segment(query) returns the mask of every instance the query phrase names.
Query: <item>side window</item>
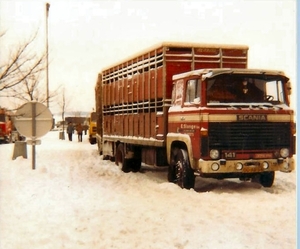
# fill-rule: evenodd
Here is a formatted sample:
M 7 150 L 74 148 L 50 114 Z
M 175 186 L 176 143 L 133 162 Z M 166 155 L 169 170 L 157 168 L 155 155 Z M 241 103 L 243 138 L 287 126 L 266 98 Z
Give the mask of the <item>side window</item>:
M 200 103 L 200 88 L 201 90 L 200 84 L 200 80 L 198 79 L 192 79 L 187 81 L 186 90 L 185 99 L 185 103 L 193 103 L 195 104 Z
M 282 83 L 281 81 L 273 81 L 271 82 L 266 82 L 266 96 L 267 100 L 272 101 L 284 102 L 284 97 Z
M 172 99 L 173 106 L 174 105 L 180 105 L 182 104 L 183 94 L 183 90 L 184 82 L 183 80 L 179 80 L 175 82 L 173 86 Z

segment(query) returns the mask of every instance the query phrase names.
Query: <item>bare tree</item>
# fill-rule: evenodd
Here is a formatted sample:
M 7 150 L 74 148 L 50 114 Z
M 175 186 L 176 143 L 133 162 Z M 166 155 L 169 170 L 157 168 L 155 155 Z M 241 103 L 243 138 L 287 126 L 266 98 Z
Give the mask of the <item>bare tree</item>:
M 31 86 L 36 86 L 39 78 L 40 73 L 45 70 L 45 65 L 46 53 L 39 55 L 34 50 L 34 41 L 36 40 L 38 31 L 28 39 L 24 42 L 19 44 L 18 46 L 14 46 L 13 50 L 9 52 L 8 57 L 0 66 L 0 97 L 16 97 L 20 99 L 23 98 L 22 94 L 28 96 L 32 101 L 34 98 L 33 90 L 37 88 Z M 24 84 L 27 89 L 25 92 L 20 92 L 16 95 L 17 91 L 23 90 L 17 88 L 20 84 Z M 4 36 L 6 32 L 0 32 L 0 39 Z
M 63 126 L 63 132 L 65 128 L 65 115 L 66 109 L 69 103 L 70 102 L 66 99 L 65 90 L 63 87 L 62 94 L 59 96 L 60 98 L 58 102 L 59 108 L 60 106 L 61 111 Z M 64 137 L 64 133 L 61 138 L 62 139 L 64 140 L 65 139 Z
M 40 85 L 41 74 L 39 73 L 35 73 L 37 74 L 33 74 L 26 78 L 19 84 L 11 88 L 9 92 L 9 96 L 18 99 L 22 102 L 35 101 L 42 103 L 46 103 L 47 101 L 47 96 L 45 92 L 45 87 Z M 52 91 L 48 97 L 49 100 L 52 100 L 54 96 L 56 96 L 59 88 L 58 88 L 54 91 Z M 19 75 L 22 75 L 21 71 Z

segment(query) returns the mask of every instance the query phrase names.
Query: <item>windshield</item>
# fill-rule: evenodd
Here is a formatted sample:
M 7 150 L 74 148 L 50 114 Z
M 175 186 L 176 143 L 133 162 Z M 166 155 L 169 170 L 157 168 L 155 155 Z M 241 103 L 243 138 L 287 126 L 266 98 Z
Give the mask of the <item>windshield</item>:
M 282 78 L 278 76 L 270 76 L 262 75 L 246 76 L 235 75 L 222 75 L 212 78 L 207 81 L 207 103 L 259 103 L 266 102 L 274 104 L 279 104 L 284 103 L 283 82 Z

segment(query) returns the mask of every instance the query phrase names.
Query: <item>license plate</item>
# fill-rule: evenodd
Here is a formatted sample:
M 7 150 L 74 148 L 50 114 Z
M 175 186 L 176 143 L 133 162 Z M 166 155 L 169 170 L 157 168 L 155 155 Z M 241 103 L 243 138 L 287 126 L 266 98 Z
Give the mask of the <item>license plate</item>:
M 262 170 L 263 169 L 259 166 L 254 166 L 255 165 L 251 166 L 244 166 L 243 171 L 243 173 L 248 173 L 261 172 Z

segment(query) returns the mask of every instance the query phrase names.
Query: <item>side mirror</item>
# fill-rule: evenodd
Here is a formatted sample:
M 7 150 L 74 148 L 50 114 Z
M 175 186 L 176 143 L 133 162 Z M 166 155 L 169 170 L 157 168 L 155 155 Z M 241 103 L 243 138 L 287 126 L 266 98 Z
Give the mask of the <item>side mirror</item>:
M 292 90 L 291 83 L 289 80 L 287 83 L 287 87 L 286 85 L 288 95 L 291 95 L 292 94 Z

